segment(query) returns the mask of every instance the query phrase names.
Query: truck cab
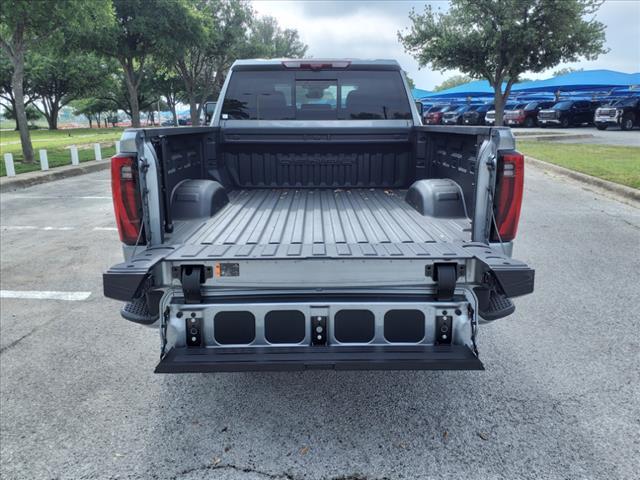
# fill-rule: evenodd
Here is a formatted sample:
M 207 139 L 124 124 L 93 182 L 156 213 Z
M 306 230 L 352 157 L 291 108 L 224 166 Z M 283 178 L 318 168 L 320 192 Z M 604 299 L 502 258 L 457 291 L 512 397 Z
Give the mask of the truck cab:
M 479 356 L 479 325 L 508 316 L 515 310 L 513 298 L 533 292 L 534 270 L 511 256 L 519 220 L 523 191 L 524 161 L 508 128 L 423 126 L 401 66 L 393 60 L 238 60 L 231 68 L 207 126 L 183 128 L 129 129 L 122 134 L 121 153 L 112 158 L 112 181 L 115 215 L 126 258 L 103 273 L 104 295 L 123 302 L 121 313 L 125 319 L 157 329 L 160 339 L 159 373 L 208 372 L 255 370 L 357 369 L 483 369 Z

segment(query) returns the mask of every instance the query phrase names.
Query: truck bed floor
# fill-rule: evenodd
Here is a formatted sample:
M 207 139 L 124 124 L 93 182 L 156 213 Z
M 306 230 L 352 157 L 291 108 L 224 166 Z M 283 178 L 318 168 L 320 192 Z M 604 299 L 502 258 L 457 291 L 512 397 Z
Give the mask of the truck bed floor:
M 178 223 L 170 243 L 183 243 L 170 257 L 174 259 L 198 258 L 228 258 L 357 257 L 383 256 L 395 257 L 446 254 L 447 249 L 453 253 L 460 251 L 454 244 L 470 241 L 470 221 L 465 218 L 452 219 L 424 217 L 404 201 L 405 190 L 362 189 L 254 189 L 250 190 L 237 190 L 230 193 L 230 202 L 212 218 L 203 221 Z

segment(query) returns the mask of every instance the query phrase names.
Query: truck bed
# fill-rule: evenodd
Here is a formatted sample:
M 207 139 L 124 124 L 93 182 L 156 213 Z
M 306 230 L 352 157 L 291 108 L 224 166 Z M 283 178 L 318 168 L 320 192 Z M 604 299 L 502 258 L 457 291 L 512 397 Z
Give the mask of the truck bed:
M 230 192 L 228 204 L 214 216 L 206 220 L 195 220 L 176 222 L 174 231 L 168 243 L 181 246 L 168 257 L 176 261 L 191 258 L 288 258 L 328 257 L 333 258 L 364 257 L 412 257 L 430 255 L 447 255 L 447 250 L 458 251 L 454 244 L 471 241 L 471 221 L 466 218 L 435 218 L 422 215 L 405 201 L 405 190 L 395 189 L 241 189 Z

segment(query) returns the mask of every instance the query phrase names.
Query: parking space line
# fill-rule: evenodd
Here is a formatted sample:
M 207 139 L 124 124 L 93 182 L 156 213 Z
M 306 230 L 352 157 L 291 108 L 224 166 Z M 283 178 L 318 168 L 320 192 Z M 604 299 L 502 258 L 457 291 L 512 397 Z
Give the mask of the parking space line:
M 0 298 L 27 299 L 57 300 L 72 301 L 79 301 L 86 300 L 91 294 L 91 292 L 75 291 L 77 292 L 46 291 L 22 291 L 0 290 Z
M 79 227 L 59 227 L 47 226 L 43 227 L 31 226 L 10 226 L 2 225 L 0 228 L 2 230 L 31 230 L 54 231 L 69 231 L 77 229 Z M 117 227 L 94 227 L 90 230 L 95 231 L 117 231 Z

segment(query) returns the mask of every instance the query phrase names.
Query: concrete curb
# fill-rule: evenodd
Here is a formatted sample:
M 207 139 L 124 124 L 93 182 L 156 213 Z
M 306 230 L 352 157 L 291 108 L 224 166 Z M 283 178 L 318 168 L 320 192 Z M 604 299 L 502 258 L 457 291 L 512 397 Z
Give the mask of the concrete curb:
M 71 165 L 59 167 L 55 167 L 48 171 L 38 171 L 19 174 L 15 177 L 4 177 L 0 178 L 0 193 L 5 193 L 29 187 L 35 185 L 49 182 L 80 175 L 104 170 L 110 168 L 110 162 L 106 160 L 99 161 L 91 160 L 77 166 Z
M 542 169 L 550 171 L 556 174 L 566 176 L 586 184 L 597 187 L 629 200 L 640 202 L 640 190 L 629 187 L 605 180 L 575 171 L 553 164 L 528 156 L 524 157 L 528 163 Z
M 565 135 L 559 134 L 553 134 L 551 135 L 530 135 L 532 136 L 522 135 L 516 136 L 516 140 L 543 141 L 571 140 L 583 139 L 590 138 L 594 138 L 593 134 L 569 134 Z

